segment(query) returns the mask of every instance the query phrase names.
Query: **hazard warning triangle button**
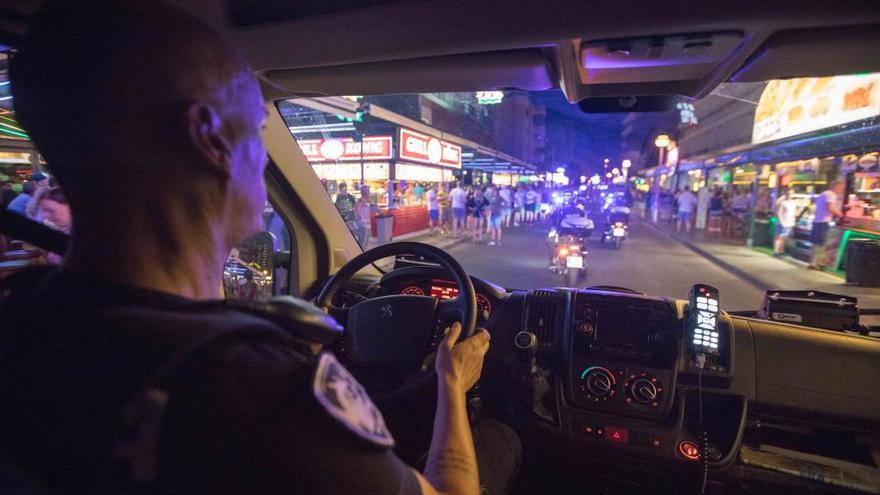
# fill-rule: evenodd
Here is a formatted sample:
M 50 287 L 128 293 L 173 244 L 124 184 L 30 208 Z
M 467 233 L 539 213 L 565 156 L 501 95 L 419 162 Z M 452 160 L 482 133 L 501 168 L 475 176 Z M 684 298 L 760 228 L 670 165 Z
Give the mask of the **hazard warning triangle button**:
M 622 443 L 628 443 L 629 435 L 628 430 L 620 428 L 610 426 L 606 426 L 605 431 L 605 438 L 613 442 Z

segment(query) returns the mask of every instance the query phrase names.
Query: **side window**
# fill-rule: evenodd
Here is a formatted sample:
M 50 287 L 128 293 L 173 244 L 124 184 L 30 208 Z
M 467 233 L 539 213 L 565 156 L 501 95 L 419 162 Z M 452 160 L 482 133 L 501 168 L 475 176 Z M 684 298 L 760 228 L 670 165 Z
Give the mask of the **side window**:
M 238 299 L 251 300 L 289 293 L 288 283 L 291 258 L 291 240 L 290 231 L 285 222 L 271 204 L 267 203 L 264 213 L 264 230 L 241 243 L 231 251 L 224 266 L 223 281 L 224 296 L 228 299 Z

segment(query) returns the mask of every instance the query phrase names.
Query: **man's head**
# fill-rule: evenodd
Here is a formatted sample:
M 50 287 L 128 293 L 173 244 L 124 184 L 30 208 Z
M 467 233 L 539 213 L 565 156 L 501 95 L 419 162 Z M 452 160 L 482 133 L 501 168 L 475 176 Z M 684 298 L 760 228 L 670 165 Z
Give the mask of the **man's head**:
M 343 182 L 338 185 L 338 194 L 342 195 L 346 195 L 348 191 L 347 192 L 347 187 L 346 183 Z
M 829 186 L 829 189 L 839 196 L 843 195 L 845 191 L 845 185 L 844 181 L 838 179 L 831 182 Z
M 10 72 L 18 117 L 35 142 L 70 201 L 76 224 L 99 225 L 108 211 L 147 205 L 189 205 L 189 211 L 179 213 L 194 228 L 219 230 L 227 244 L 233 244 L 261 228 L 261 213 L 266 199 L 262 175 L 266 160 L 260 132 L 266 114 L 257 82 L 244 58 L 213 30 L 185 12 L 153 0 L 91 0 L 87 2 L 51 1 L 36 14 L 11 64 Z
M 49 183 L 49 177 L 41 172 L 36 172 L 30 176 L 30 182 L 33 182 L 36 188 L 40 189 L 41 188 L 48 188 L 50 184 Z
M 43 194 L 39 195 L 37 201 L 38 205 L 38 218 L 48 221 L 65 231 L 71 227 L 72 221 L 70 209 L 66 198 L 63 192 L 60 188 L 45 188 Z

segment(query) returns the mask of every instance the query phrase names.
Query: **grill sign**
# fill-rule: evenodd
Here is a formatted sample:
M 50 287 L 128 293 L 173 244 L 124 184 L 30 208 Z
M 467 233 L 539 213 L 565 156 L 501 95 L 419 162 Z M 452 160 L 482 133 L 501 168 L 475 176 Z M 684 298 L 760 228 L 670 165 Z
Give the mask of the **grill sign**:
M 403 160 L 444 166 L 458 169 L 462 167 L 460 146 L 406 129 L 400 129 L 400 158 Z
M 312 162 L 335 161 L 350 161 L 369 160 L 387 160 L 391 158 L 392 136 L 371 136 L 363 138 L 363 155 L 361 155 L 361 142 L 351 138 L 337 139 L 298 140 L 297 142 L 308 160 Z

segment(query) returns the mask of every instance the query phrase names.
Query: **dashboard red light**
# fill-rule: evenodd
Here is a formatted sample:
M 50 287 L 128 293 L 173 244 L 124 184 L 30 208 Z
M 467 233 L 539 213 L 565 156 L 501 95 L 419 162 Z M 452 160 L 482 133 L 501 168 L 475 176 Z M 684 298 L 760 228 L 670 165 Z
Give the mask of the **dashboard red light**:
M 695 443 L 688 441 L 681 441 L 678 446 L 678 451 L 680 455 L 689 460 L 694 461 L 698 461 L 700 457 L 699 447 Z
M 411 295 L 424 296 L 425 294 L 423 289 L 417 286 L 409 286 L 404 288 L 401 292 L 401 294 L 406 295 Z
M 459 291 L 457 287 L 453 286 L 443 285 L 438 285 L 432 284 L 430 296 L 436 298 L 445 300 L 452 299 L 458 296 Z
M 622 443 L 628 443 L 629 431 L 625 429 L 614 427 L 606 426 L 605 431 L 605 438 L 613 442 Z

